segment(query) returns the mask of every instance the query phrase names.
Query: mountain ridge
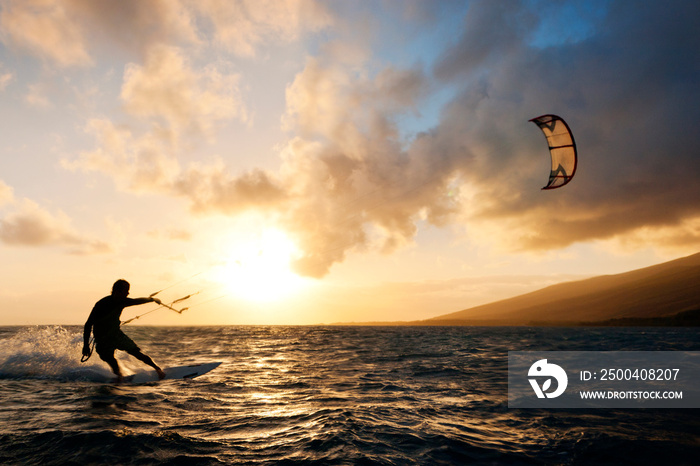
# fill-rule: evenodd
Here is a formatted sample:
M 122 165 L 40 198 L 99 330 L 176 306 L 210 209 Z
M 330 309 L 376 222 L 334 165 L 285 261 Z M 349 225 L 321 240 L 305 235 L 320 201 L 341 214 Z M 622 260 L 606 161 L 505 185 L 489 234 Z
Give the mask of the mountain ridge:
M 542 324 L 572 324 L 619 319 L 649 319 L 669 317 L 682 312 L 700 308 L 700 252 L 689 256 L 659 264 L 618 274 L 597 276 L 586 279 L 556 284 L 533 292 L 439 316 L 419 322 L 428 325 L 435 325 L 441 322 L 451 325 L 470 323 L 474 325 L 526 325 L 535 322 Z

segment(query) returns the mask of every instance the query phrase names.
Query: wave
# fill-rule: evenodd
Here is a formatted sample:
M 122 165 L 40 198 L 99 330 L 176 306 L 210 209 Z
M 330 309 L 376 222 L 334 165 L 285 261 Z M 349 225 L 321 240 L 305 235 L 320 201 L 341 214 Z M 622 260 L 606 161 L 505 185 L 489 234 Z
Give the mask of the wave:
M 107 430 L 92 432 L 74 432 L 55 430 L 26 435 L 16 434 L 0 435 L 0 443 L 14 446 L 8 451 L 0 452 L 0 461 L 11 464 L 75 465 L 144 464 L 177 464 L 198 465 L 221 464 L 214 453 L 221 452 L 221 446 L 216 442 L 185 437 L 172 430 L 164 430 L 151 433 L 139 433 L 125 428 L 117 431 Z
M 694 464 L 698 455 L 697 434 L 700 430 L 700 416 L 693 410 L 520 410 L 507 407 L 507 350 L 511 348 L 547 349 L 567 343 L 567 349 L 577 350 L 636 347 L 653 348 L 662 340 L 683 348 L 698 349 L 696 332 L 671 333 L 662 329 L 638 331 L 614 329 L 396 329 L 296 327 L 133 327 L 127 332 L 160 362 L 178 365 L 212 359 L 224 362 L 214 372 L 190 381 L 167 381 L 151 385 L 123 386 L 91 382 L 110 373 L 106 365 L 96 357 L 85 364 L 79 363 L 82 336 L 80 327 L 0 328 L 0 410 L 0 464 L 521 464 Z
M 0 379 L 44 379 L 62 381 L 81 381 L 104 382 L 113 379 L 113 375 L 106 365 L 97 359 L 84 363 L 80 363 L 83 340 L 82 334 L 67 329 L 61 326 L 37 326 L 24 328 L 13 334 L 8 338 L 0 339 Z

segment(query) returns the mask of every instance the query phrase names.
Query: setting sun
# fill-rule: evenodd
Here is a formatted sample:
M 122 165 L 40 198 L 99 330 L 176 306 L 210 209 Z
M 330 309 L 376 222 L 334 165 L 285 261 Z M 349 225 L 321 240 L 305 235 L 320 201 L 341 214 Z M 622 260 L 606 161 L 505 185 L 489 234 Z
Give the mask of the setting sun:
M 297 251 L 296 245 L 282 232 L 277 230 L 265 230 L 258 237 L 233 246 L 226 256 L 224 265 L 219 275 L 219 279 L 234 296 L 256 302 L 268 302 L 278 300 L 286 297 L 301 289 L 305 285 L 305 280 L 293 272 L 290 267 L 290 263 Z

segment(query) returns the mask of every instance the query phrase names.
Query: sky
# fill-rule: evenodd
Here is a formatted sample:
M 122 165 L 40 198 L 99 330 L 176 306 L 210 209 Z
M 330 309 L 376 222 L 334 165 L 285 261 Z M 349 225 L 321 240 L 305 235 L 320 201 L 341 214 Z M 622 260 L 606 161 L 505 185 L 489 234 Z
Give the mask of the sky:
M 157 325 L 309 324 L 425 319 L 528 292 L 559 282 L 635 269 L 700 252 L 700 133 L 695 127 L 700 118 L 700 6 L 697 2 L 575 1 L 314 1 L 125 0 L 118 2 L 81 0 L 0 0 L 0 325 L 81 324 L 118 277 L 131 281 L 131 297 L 154 294 L 167 302 L 192 295 L 172 305 L 183 313 L 148 305 L 125 309 L 122 320 L 153 310 L 135 323 Z M 528 119 L 554 113 L 568 121 L 578 145 L 579 161 L 575 179 L 563 188 L 544 191 L 551 164 L 543 135 Z

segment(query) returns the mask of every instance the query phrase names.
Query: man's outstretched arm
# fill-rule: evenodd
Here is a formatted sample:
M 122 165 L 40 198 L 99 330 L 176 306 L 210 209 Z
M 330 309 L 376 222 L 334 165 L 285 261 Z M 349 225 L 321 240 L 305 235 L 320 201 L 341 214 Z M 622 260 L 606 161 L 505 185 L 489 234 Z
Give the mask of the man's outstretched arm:
M 157 304 L 161 304 L 161 303 L 160 299 L 151 297 L 143 297 L 141 298 L 126 298 L 125 301 L 125 307 L 137 305 L 144 304 L 152 302 L 156 302 Z

